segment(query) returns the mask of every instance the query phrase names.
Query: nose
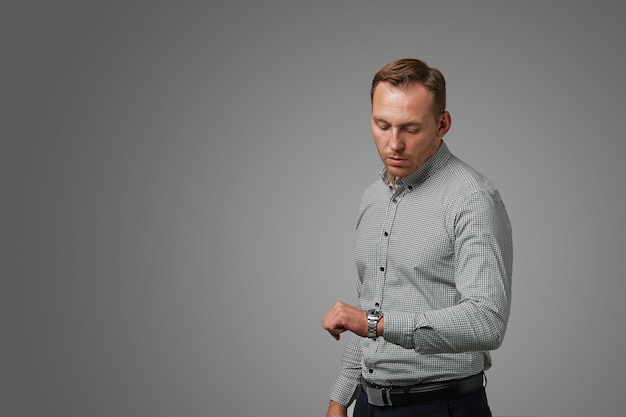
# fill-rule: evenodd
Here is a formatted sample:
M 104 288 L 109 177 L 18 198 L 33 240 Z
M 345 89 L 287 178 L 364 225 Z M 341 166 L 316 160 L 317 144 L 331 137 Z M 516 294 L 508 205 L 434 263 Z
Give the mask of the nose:
M 390 132 L 389 147 L 390 149 L 394 151 L 400 151 L 404 149 L 404 143 L 401 137 L 399 129 L 394 129 Z

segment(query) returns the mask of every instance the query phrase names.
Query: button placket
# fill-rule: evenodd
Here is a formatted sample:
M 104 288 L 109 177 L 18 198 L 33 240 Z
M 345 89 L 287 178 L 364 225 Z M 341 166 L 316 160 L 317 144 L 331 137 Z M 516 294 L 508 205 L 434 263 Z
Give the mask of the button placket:
M 383 225 L 378 247 L 379 248 L 377 256 L 378 270 L 376 273 L 377 277 L 376 281 L 378 286 L 377 290 L 378 298 L 382 302 L 384 285 L 386 278 L 387 271 L 389 240 L 390 232 L 392 229 L 396 214 L 399 198 L 398 191 L 396 191 L 390 198 Z

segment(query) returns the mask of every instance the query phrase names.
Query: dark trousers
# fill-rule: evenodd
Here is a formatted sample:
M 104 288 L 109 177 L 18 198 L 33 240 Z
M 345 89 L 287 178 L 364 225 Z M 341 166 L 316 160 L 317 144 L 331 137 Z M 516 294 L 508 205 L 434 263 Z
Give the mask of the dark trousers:
M 361 389 L 357 398 L 353 414 L 354 417 L 491 417 L 492 415 L 489 408 L 484 387 L 472 392 L 465 394 L 453 399 L 421 404 L 402 406 L 388 406 L 384 407 L 369 405 L 365 392 Z

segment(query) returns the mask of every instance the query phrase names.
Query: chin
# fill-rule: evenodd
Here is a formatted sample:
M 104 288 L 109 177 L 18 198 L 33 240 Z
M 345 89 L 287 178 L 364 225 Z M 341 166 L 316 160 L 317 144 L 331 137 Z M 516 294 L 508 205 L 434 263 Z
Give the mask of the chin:
M 390 174 L 394 177 L 399 178 L 404 177 L 408 175 L 413 171 L 408 170 L 410 169 L 406 169 L 395 167 L 391 167 L 387 166 L 386 168 L 389 173 Z

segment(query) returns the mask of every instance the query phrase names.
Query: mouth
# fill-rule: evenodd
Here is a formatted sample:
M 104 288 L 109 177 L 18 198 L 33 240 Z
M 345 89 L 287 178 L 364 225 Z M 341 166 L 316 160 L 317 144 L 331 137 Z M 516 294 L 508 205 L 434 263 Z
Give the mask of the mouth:
M 387 157 L 386 159 L 389 165 L 396 166 L 400 166 L 404 164 L 405 160 L 405 159 L 400 158 L 396 157 Z

